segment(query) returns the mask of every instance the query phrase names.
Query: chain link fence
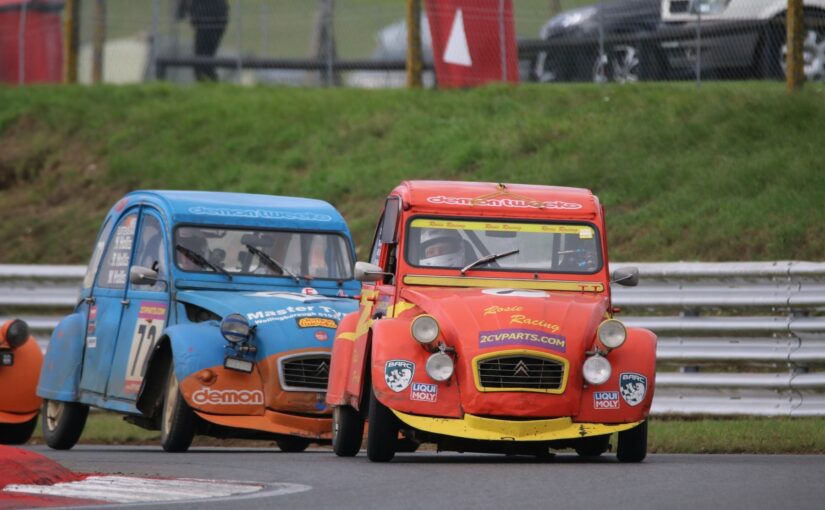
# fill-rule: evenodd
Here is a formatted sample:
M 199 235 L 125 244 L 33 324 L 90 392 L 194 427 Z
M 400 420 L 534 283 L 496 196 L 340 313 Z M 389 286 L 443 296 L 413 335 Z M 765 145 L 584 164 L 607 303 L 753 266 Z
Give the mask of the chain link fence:
M 158 78 L 186 84 L 197 79 L 247 84 L 281 84 L 307 86 L 402 87 L 405 83 L 407 34 L 405 0 L 73 0 L 80 3 L 76 22 L 79 31 L 78 74 L 79 82 L 134 83 Z M 674 80 L 784 79 L 786 44 L 785 24 L 786 0 L 513 0 L 513 15 L 518 42 L 520 82 L 623 82 Z M 63 62 L 62 26 L 67 0 L 0 0 L 0 81 L 19 84 L 41 81 L 61 81 Z M 806 79 L 825 81 L 825 0 L 804 0 L 803 56 Z M 421 28 L 425 86 L 436 85 L 428 16 L 422 11 Z M 475 58 L 494 59 L 498 56 L 484 53 Z

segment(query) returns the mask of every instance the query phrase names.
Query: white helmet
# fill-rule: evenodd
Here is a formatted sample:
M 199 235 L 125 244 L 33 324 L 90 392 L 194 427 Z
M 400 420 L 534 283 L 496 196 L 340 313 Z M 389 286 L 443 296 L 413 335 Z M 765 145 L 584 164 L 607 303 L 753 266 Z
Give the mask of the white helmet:
M 456 230 L 445 229 L 424 229 L 421 234 L 420 241 L 420 258 L 419 263 L 423 266 L 446 267 L 459 267 L 465 265 L 465 252 L 463 240 Z

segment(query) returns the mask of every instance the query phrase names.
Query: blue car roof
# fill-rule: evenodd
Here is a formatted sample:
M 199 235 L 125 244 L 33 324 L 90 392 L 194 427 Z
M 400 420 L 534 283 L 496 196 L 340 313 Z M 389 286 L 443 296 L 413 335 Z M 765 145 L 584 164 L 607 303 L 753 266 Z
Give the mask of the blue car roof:
M 330 203 L 316 199 L 239 193 L 195 191 L 147 190 L 132 191 L 113 207 L 112 214 L 136 203 L 152 204 L 161 209 L 168 217 L 172 224 L 187 223 L 226 226 L 237 226 L 280 229 L 319 230 L 349 232 L 344 218 Z

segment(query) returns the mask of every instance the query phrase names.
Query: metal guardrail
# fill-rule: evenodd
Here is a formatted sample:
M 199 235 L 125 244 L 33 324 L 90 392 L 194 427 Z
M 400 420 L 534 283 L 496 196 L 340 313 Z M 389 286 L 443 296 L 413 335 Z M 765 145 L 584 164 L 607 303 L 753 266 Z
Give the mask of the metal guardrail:
M 623 309 L 619 317 L 628 324 L 653 330 L 659 337 L 657 358 L 658 364 L 653 412 L 657 414 L 678 414 L 794 416 L 825 416 L 825 263 L 783 261 L 759 263 L 678 263 L 611 264 L 614 268 L 633 264 L 640 269 L 640 286 L 633 288 L 613 286 L 614 305 Z M 44 347 L 60 316 L 49 314 L 70 309 L 77 301 L 78 289 L 86 268 L 82 266 L 46 266 L 0 265 L 0 316 L 0 320 L 21 312 Z

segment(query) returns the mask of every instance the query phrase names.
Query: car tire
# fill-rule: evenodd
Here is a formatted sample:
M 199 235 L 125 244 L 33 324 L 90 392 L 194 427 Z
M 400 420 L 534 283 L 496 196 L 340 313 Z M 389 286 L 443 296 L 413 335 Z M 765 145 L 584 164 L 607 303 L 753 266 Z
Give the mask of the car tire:
M 614 82 L 621 83 L 634 83 L 640 81 L 640 54 L 639 50 L 636 46 L 628 44 L 622 44 L 607 49 L 606 53 L 602 55 L 596 55 L 593 68 L 593 82 L 598 83 Z
M 579 456 L 593 458 L 598 457 L 608 450 L 609 446 L 610 435 L 595 436 L 578 439 L 574 448 L 576 452 Z
M 646 420 L 635 427 L 618 433 L 618 438 L 617 457 L 620 462 L 630 462 L 637 463 L 643 461 L 646 456 L 647 450 L 648 420 Z
M 36 416 L 27 422 L 12 424 L 0 424 L 0 444 L 15 445 L 25 444 L 31 437 L 36 426 L 38 417 Z
M 194 412 L 187 404 L 180 392 L 178 381 L 174 371 L 174 364 L 170 365 L 164 389 L 163 405 L 161 415 L 161 433 L 160 442 L 163 449 L 168 452 L 184 452 L 188 450 L 194 437 L 197 423 L 197 417 Z
M 359 412 L 352 407 L 347 405 L 336 406 L 333 411 L 333 420 L 332 443 L 333 449 L 336 455 L 340 457 L 352 457 L 357 455 L 361 447 L 363 438 L 364 422 Z
M 388 462 L 394 457 L 398 440 L 399 424 L 397 418 L 392 412 L 376 398 L 374 392 L 371 390 L 368 418 L 367 454 L 370 461 L 375 462 Z
M 42 431 L 45 443 L 50 447 L 57 450 L 67 450 L 72 448 L 78 441 L 83 431 L 88 415 L 89 409 L 87 405 L 74 402 L 68 402 L 44 399 L 41 412 L 42 416 Z
M 287 453 L 299 453 L 305 451 L 310 444 L 310 440 L 305 438 L 290 436 L 275 440 L 280 450 Z

